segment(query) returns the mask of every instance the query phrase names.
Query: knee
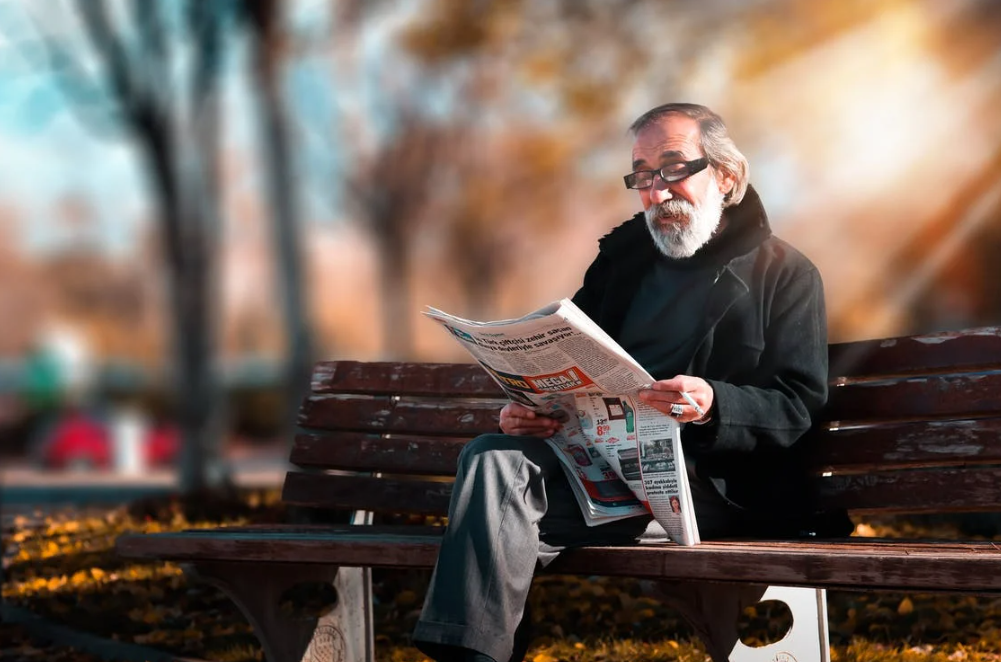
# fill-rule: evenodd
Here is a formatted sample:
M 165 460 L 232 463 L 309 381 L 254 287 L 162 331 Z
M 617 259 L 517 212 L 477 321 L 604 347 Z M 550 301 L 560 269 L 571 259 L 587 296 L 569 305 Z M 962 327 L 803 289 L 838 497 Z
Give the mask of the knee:
M 558 461 L 554 453 L 543 440 L 532 437 L 501 434 L 487 434 L 479 436 L 467 443 L 460 454 L 458 468 L 458 475 L 491 471 L 517 471 L 519 467 L 528 467 L 532 473 L 546 473 L 552 469 L 551 465 L 558 466 Z
M 473 466 L 485 462 L 496 462 L 503 452 L 511 450 L 511 437 L 504 434 L 485 434 L 477 437 L 467 443 L 461 451 L 458 462 L 460 473 L 467 471 Z
M 543 514 L 545 507 L 544 471 L 538 456 L 542 452 L 548 453 L 558 465 L 554 454 L 542 440 L 501 434 L 490 434 L 478 437 L 467 443 L 460 454 L 450 509 L 450 517 L 456 521 L 462 519 L 472 503 L 476 503 L 490 511 L 497 508 L 500 503 L 511 503 L 509 499 L 530 499 Z

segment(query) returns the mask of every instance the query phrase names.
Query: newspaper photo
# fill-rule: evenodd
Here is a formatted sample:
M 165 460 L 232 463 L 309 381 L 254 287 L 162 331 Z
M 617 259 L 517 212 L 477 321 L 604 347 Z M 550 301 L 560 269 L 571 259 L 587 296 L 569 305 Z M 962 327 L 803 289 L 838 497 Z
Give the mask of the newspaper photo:
M 560 431 L 545 441 L 556 451 L 589 527 L 650 512 L 673 541 L 686 546 L 700 543 L 682 447 L 680 425 L 675 419 L 641 402 L 636 394 L 655 380 L 606 333 L 567 298 L 517 319 L 483 322 L 462 319 L 430 307 L 424 313 L 444 327 L 496 381 L 510 399 L 564 423 Z

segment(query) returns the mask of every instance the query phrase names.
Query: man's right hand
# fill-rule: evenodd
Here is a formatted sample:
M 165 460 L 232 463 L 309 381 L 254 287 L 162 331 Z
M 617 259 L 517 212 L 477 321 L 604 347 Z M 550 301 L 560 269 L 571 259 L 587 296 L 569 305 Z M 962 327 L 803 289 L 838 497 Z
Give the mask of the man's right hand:
M 560 422 L 552 418 L 536 412 L 526 406 L 513 402 L 505 405 L 500 412 L 500 427 L 503 432 L 510 435 L 533 436 L 541 438 L 548 438 L 558 431 L 562 426 Z

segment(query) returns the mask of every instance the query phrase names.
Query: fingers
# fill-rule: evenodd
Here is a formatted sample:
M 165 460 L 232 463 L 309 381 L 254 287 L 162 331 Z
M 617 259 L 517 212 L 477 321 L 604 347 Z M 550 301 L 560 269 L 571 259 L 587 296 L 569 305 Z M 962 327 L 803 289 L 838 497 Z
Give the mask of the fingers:
M 674 418 L 682 424 L 706 418 L 712 407 L 714 396 L 712 386 L 702 378 L 686 375 L 679 375 L 672 378 L 655 382 L 647 389 L 640 390 L 638 396 L 642 402 Z M 548 438 L 560 430 L 563 425 L 558 421 L 518 403 L 509 403 L 502 408 L 500 415 L 500 429 L 507 434 Z
M 521 404 L 513 402 L 506 403 L 499 414 L 502 421 L 506 418 L 516 417 L 523 418 L 527 418 L 534 415 L 534 411 Z
M 508 403 L 500 412 L 500 426 L 502 431 L 507 434 L 547 438 L 554 435 L 563 425 L 554 419 L 536 412 L 518 403 Z
M 712 406 L 714 395 L 711 385 L 701 378 L 684 375 L 680 375 L 673 378 L 653 383 L 650 388 L 639 391 L 640 400 L 660 411 L 673 417 L 680 422 L 685 423 L 703 419 Z

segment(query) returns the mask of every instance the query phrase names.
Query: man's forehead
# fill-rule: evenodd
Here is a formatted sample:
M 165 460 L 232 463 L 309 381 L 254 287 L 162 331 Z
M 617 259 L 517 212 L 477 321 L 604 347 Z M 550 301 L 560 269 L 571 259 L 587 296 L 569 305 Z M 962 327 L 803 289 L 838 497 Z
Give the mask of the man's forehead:
M 634 161 L 657 162 L 670 158 L 681 158 L 686 159 L 700 154 L 700 129 L 697 121 L 684 115 L 670 114 L 641 129 L 636 136 L 632 151 Z

